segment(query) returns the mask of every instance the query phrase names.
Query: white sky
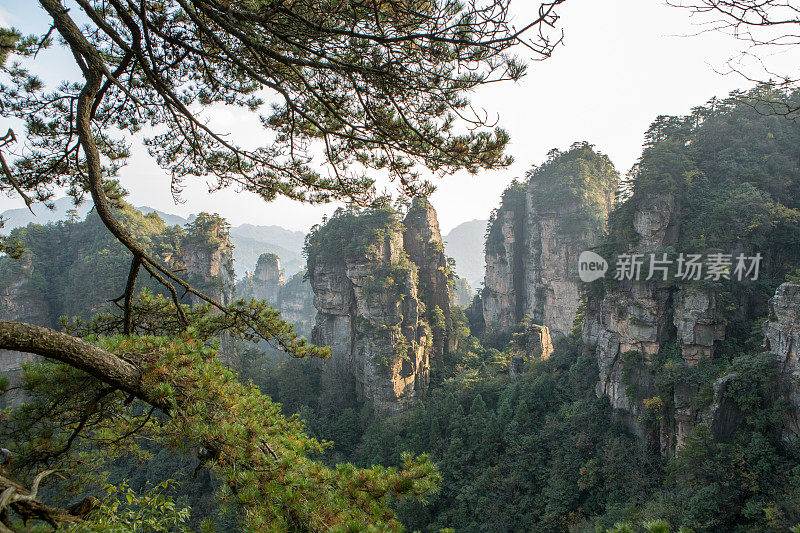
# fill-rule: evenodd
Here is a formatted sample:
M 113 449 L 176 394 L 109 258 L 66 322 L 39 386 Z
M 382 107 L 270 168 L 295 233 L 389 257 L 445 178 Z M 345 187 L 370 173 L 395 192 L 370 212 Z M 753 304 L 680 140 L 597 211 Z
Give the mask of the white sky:
M 438 191 L 432 196 L 444 234 L 463 221 L 488 217 L 508 183 L 545 158 L 549 148 L 566 148 L 575 141 L 587 140 L 609 156 L 623 175 L 640 155 L 643 133 L 657 115 L 682 114 L 716 96 L 725 97 L 731 90 L 748 88 L 751 84 L 739 76 L 718 74 L 727 60 L 742 48 L 742 44 L 720 33 L 698 34 L 700 28 L 687 11 L 667 6 L 658 0 L 568 0 L 560 11 L 566 41 L 549 60 L 530 64 L 528 75 L 518 84 L 508 83 L 486 88 L 472 98 L 474 104 L 500 116 L 500 124 L 510 132 L 512 141 L 509 151 L 516 163 L 509 169 L 472 176 L 459 174 L 438 181 Z M 203 211 L 218 212 L 236 226 L 244 222 L 306 230 L 336 208 L 332 205 L 311 207 L 284 200 L 267 203 L 250 194 L 228 190 L 210 194 L 203 180 L 187 181 L 182 204 L 175 205 L 170 195 L 168 175 L 155 164 L 137 139 L 132 139 L 133 157 L 121 174 L 123 186 L 130 191 L 130 202 L 182 215 Z M 47 21 L 37 3 L 27 0 L 0 0 L 0 25 L 13 25 L 25 33 L 46 31 Z M 214 123 L 226 126 L 233 134 L 256 140 L 261 134 L 253 117 L 242 111 L 234 113 L 222 112 L 214 113 Z M 76 71 L 65 51 L 50 51 L 40 57 L 44 81 L 52 84 Z M 525 0 L 511 0 L 520 20 L 539 4 Z M 798 65 L 797 51 L 773 59 L 777 67 Z M 0 195 L 0 210 L 24 206 L 21 200 Z M 0 132 L 13 124 L 5 117 L 1 117 Z

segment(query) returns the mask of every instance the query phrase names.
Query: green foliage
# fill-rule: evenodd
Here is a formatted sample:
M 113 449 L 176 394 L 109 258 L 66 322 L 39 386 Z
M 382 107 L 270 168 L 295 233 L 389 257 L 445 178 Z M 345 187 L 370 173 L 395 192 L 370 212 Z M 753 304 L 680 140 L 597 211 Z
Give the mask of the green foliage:
M 185 526 L 190 514 L 189 507 L 180 507 L 167 494 L 174 484 L 172 480 L 165 480 L 139 494 L 124 481 L 119 485 L 105 485 L 106 496 L 102 500 L 99 507 L 90 514 L 87 522 L 67 527 L 65 531 L 81 533 L 107 532 L 111 533 L 160 532 L 185 532 L 189 531 Z
M 613 213 L 610 219 L 611 239 L 619 251 L 625 249 L 638 239 L 633 229 L 632 217 L 635 210 L 656 203 L 667 204 L 672 201 L 678 211 L 672 216 L 680 220 L 678 239 L 670 244 L 682 252 L 704 251 L 709 248 L 761 252 L 770 268 L 761 274 L 782 278 L 800 258 L 800 202 L 797 161 L 800 132 L 797 123 L 763 111 L 755 101 L 772 98 L 790 101 L 800 99 L 800 92 L 784 93 L 765 86 L 756 88 L 746 93 L 733 93 L 725 100 L 713 100 L 684 117 L 660 117 L 650 126 L 643 154 L 633 170 L 633 196 Z
M 89 423 L 92 430 L 81 437 L 71 452 L 51 455 L 84 472 L 83 482 L 92 478 L 92 458 L 98 457 L 95 446 L 102 444 L 106 454 L 111 441 L 122 457 L 131 454 L 143 461 L 153 458 L 136 444 L 137 439 L 155 440 L 175 450 L 185 450 L 190 446 L 201 446 L 208 450 L 205 462 L 220 482 L 220 497 L 246 511 L 240 517 L 240 525 L 249 531 L 315 530 L 334 526 L 353 531 L 373 527 L 391 531 L 402 529 L 388 503 L 403 496 L 422 498 L 435 492 L 440 478 L 428 455 L 401 455 L 398 469 L 376 466 L 362 470 L 346 463 L 328 467 L 310 457 L 332 446 L 305 435 L 300 418 L 281 415 L 281 406 L 262 394 L 254 384 L 243 384 L 216 356 L 216 349 L 208 347 L 192 329 L 176 337 L 135 336 L 94 338 L 102 349 L 125 355 L 140 368 L 145 386 L 176 415 L 152 419 L 137 402 L 128 407 L 123 393 L 106 389 Z M 46 450 L 60 450 L 74 428 L 81 424 L 82 407 L 104 387 L 93 379 L 65 365 L 33 365 L 26 369 L 26 386 L 43 400 L 28 404 L 15 414 L 16 422 L 3 427 L 29 428 L 16 444 L 23 458 L 40 461 Z M 172 520 L 175 516 L 162 513 L 174 504 L 153 494 L 135 504 L 133 492 L 122 486 L 122 495 L 131 507 L 123 509 L 108 500 L 108 514 L 124 520 L 143 512 L 155 520 Z M 37 415 L 37 410 L 52 409 L 54 395 L 66 394 L 74 382 L 81 394 L 67 395 L 58 401 L 63 428 L 54 430 Z M 342 416 L 336 429 L 344 431 L 353 424 Z M 177 516 L 184 521 L 187 514 L 181 510 Z
M 45 225 L 32 224 L 12 231 L 9 238 L 24 247 L 25 255 L 20 261 L 0 256 L 0 291 L 24 278 L 29 282 L 23 286 L 24 293 L 20 296 L 36 302 L 43 301 L 45 316 L 20 317 L 22 319 L 45 325 L 56 325 L 60 316 L 90 318 L 97 313 L 111 308 L 110 300 L 118 297 L 125 286 L 132 256 L 107 230 L 95 213 L 91 213 L 83 222 L 62 221 Z M 179 248 L 182 232 L 175 232 L 176 228 L 167 228 L 156 214 L 144 215 L 126 204 L 121 204 L 116 214 L 123 226 L 146 248 L 161 256 L 174 256 Z M 139 287 L 162 290 L 144 274 L 140 274 Z M 28 306 L 34 309 L 41 307 L 35 304 Z
M 365 283 L 363 287 L 367 295 L 384 294 L 388 293 L 396 295 L 404 295 L 406 280 L 409 274 L 416 278 L 416 266 L 412 264 L 403 252 L 399 261 L 392 261 L 391 263 L 375 268 L 369 276 L 365 276 Z
M 439 463 L 443 480 L 441 493 L 433 496 L 428 507 L 408 502 L 397 509 L 408 528 L 434 532 L 449 526 L 458 531 L 512 531 L 516 530 L 561 531 L 604 512 L 641 500 L 643 489 L 658 482 L 647 478 L 654 459 L 613 418 L 607 402 L 594 396 L 591 374 L 597 369 L 574 345 L 533 366 L 519 382 L 511 383 L 486 370 L 473 372 L 473 368 L 485 367 L 490 350 L 481 355 L 461 352 L 457 378 L 448 381 L 402 418 L 380 421 L 367 428 L 354 457 L 361 464 L 396 464 L 402 451 L 428 451 Z
M 329 264 L 338 264 L 348 259 L 370 257 L 382 250 L 385 239 L 402 233 L 402 225 L 398 212 L 390 207 L 373 209 L 337 209 L 333 216 L 322 225 L 315 225 L 307 235 L 304 250 L 310 266 L 322 263 Z
M 20 259 L 24 251 L 24 245 L 18 240 L 12 237 L 0 236 L 0 259 L 5 255 L 13 259 Z M 2 229 L 5 223 L 5 221 L 1 215 L 0 217 L 0 229 Z
M 183 242 L 185 246 L 189 246 L 208 251 L 217 250 L 221 245 L 229 243 L 229 232 L 230 226 L 225 219 L 216 214 L 212 214 L 201 212 L 195 219 L 185 225 L 186 236 Z
M 569 205 L 581 205 L 582 209 L 566 219 L 564 230 L 570 235 L 579 235 L 583 229 L 601 224 L 613 198 L 618 184 L 619 176 L 610 160 L 606 155 L 596 152 L 591 144 L 585 142 L 575 143 L 565 152 L 554 149 L 549 152 L 547 161 L 542 165 L 528 172 L 527 176 L 530 181 L 530 196 L 532 208 L 537 212 L 552 212 Z

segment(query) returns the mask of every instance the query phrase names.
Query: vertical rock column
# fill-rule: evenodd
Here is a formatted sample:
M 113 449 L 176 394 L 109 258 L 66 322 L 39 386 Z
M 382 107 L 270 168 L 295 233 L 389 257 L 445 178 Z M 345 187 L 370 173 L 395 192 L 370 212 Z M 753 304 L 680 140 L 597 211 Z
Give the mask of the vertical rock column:
M 788 393 L 789 402 L 792 408 L 784 422 L 784 439 L 794 442 L 800 437 L 800 283 L 783 283 L 777 290 L 774 296 L 769 302 L 770 314 L 769 319 L 763 326 L 766 348 L 775 356 L 779 370 Z
M 235 274 L 232 255 L 233 249 L 224 220 L 215 215 L 209 215 L 202 213 L 187 228 L 187 234 L 181 242 L 181 259 L 189 282 L 202 292 L 224 305 L 231 303 L 235 295 Z M 226 332 L 221 335 L 219 355 L 225 363 L 234 368 L 238 367 L 239 362 L 233 339 Z M 206 302 L 193 295 L 188 295 L 189 303 L 193 305 L 200 305 Z
M 312 337 L 314 344 L 331 346 L 332 357 L 323 363 L 322 389 L 329 392 L 347 386 L 347 379 L 353 379 L 358 399 L 372 403 L 381 412 L 394 412 L 407 408 L 429 385 L 432 359 L 437 361 L 447 349 L 447 325 L 450 316 L 449 273 L 435 212 L 426 200 L 415 199 L 402 225 L 395 211 L 385 210 L 340 213 L 310 235 L 308 273 L 314 293 L 314 304 L 318 311 Z M 442 319 L 435 337 L 431 322 L 434 316 Z
M 433 351 L 431 364 L 435 369 L 441 364 L 448 348 L 447 344 L 448 332 L 452 326 L 450 314 L 450 287 L 452 282 L 436 213 L 429 201 L 423 198 L 415 198 L 404 220 L 403 247 L 410 261 L 417 266 L 418 288 L 418 299 L 424 304 L 426 320 L 433 327 Z

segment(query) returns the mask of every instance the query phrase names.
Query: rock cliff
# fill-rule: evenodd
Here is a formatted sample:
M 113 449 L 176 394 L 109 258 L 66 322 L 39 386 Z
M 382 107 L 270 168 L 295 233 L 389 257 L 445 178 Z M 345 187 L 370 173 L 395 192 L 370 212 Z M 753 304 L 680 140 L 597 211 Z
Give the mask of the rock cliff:
M 581 252 L 597 245 L 603 233 L 608 214 L 613 204 L 618 176 L 607 157 L 596 152 L 587 143 L 577 143 L 567 152 L 552 151 L 546 163 L 530 172 L 525 183 L 514 182 L 504 194 L 502 204 L 491 219 L 486 246 L 486 274 L 482 299 L 486 327 L 506 332 L 528 315 L 534 323 L 547 327 L 554 337 L 570 335 L 580 302 L 580 280 L 578 276 L 578 257 Z
M 201 213 L 187 228 L 186 236 L 180 242 L 180 258 L 189 280 L 198 289 L 224 305 L 233 301 L 235 290 L 235 273 L 233 263 L 233 248 L 228 231 L 228 225 L 220 216 Z M 192 304 L 198 304 L 202 301 L 193 295 L 188 295 Z
M 433 328 L 434 355 L 432 359 L 434 366 L 443 360 L 447 347 L 448 332 L 451 327 L 450 307 L 452 298 L 451 289 L 454 280 L 449 267 L 446 255 L 436 213 L 429 201 L 423 198 L 415 198 L 403 222 L 403 247 L 409 259 L 417 268 L 417 272 L 419 299 L 425 304 L 426 318 Z
M 186 234 L 180 243 L 180 260 L 186 272 L 187 279 L 193 286 L 223 305 L 231 303 L 235 296 L 235 273 L 233 263 L 233 246 L 231 242 L 227 222 L 216 214 L 201 213 L 186 228 Z M 220 337 L 219 356 L 225 363 L 234 368 L 239 368 L 240 362 L 234 339 L 225 331 Z M 195 295 L 190 294 L 186 296 L 192 306 L 206 303 Z
M 242 297 L 263 299 L 274 305 L 278 302 L 280 292 L 285 283 L 284 271 L 281 267 L 280 260 L 277 255 L 270 253 L 265 253 L 260 255 L 256 264 L 255 271 L 246 275 L 237 285 L 236 290 L 238 296 Z
M 525 294 L 523 283 L 525 276 L 523 269 L 526 212 L 525 205 L 525 185 L 515 182 L 503 194 L 501 207 L 490 217 L 488 238 L 485 247 L 485 255 L 486 271 L 481 298 L 484 322 L 489 331 L 508 331 L 524 318 Z
M 779 372 L 782 377 L 787 390 L 789 403 L 793 408 L 787 418 L 784 433 L 785 438 L 795 441 L 800 437 L 800 283 L 784 283 L 777 290 L 774 296 L 770 301 L 770 311 L 769 318 L 764 324 L 765 346 L 776 358 Z
M 25 252 L 18 262 L 8 258 L 2 272 L 5 278 L 0 286 L 0 318 L 7 320 L 19 321 L 32 324 L 48 326 L 52 323 L 45 295 L 36 289 L 34 279 L 35 270 L 29 253 Z
M 7 262 L 4 273 L 7 277 L 0 288 L 0 319 L 12 321 L 19 321 L 32 324 L 50 326 L 50 320 L 46 300 L 32 285 L 34 270 L 30 256 L 28 252 L 16 263 Z M 36 355 L 7 350 L 0 350 L 0 374 L 8 379 L 8 386 L 15 387 L 19 385 L 22 371 L 22 363 L 40 360 Z M 0 408 L 19 405 L 25 397 L 17 390 L 0 395 Z
M 297 333 L 305 337 L 310 337 L 311 330 L 316 312 L 313 305 L 313 292 L 309 283 L 305 278 L 305 271 L 298 272 L 286 282 L 280 260 L 276 254 L 266 253 L 259 257 L 255 271 L 247 274 L 236 284 L 236 292 L 238 297 L 264 299 L 280 311 L 283 319 L 293 324 Z
M 380 411 L 392 412 L 407 408 L 429 384 L 432 364 L 447 347 L 446 324 L 432 323 L 434 316 L 444 323 L 449 315 L 449 274 L 434 210 L 424 199 L 415 199 L 403 225 L 395 211 L 382 209 L 359 212 L 339 212 L 323 226 L 313 230 L 309 237 L 308 268 L 317 315 L 312 337 L 314 344 L 331 346 L 332 357 L 323 363 L 323 388 L 340 388 L 349 376 L 354 379 L 358 398 L 370 402 Z
M 726 320 L 718 308 L 716 291 L 697 282 L 654 279 L 646 282 L 649 262 L 644 263 L 639 281 L 624 279 L 607 285 L 603 296 L 590 293 L 582 331 L 584 344 L 594 351 L 599 370 L 597 396 L 608 396 L 612 406 L 627 414 L 626 418 L 634 430 L 643 435 L 649 431 L 649 437 L 665 456 L 673 455 L 700 421 L 724 433 L 729 425 L 720 419 L 730 413 L 721 396 L 725 381 L 712 384 L 714 402 L 711 407 L 698 405 L 699 384 L 681 383 L 673 385 L 670 400 L 671 410 L 656 413 L 657 427 L 647 427 L 644 423 L 648 401 L 656 396 L 655 372 L 671 357 L 669 364 L 684 368 L 691 368 L 712 360 L 717 343 L 725 339 Z M 626 252 L 642 254 L 646 257 L 676 247 L 680 213 L 671 196 L 656 196 L 632 204 L 632 228 L 635 234 Z
M 310 282 L 306 278 L 305 270 L 294 274 L 282 287 L 279 294 L 278 309 L 281 313 L 283 319 L 293 324 L 296 332 L 306 338 L 310 338 L 316 315 L 316 310 L 313 303 L 314 295 Z

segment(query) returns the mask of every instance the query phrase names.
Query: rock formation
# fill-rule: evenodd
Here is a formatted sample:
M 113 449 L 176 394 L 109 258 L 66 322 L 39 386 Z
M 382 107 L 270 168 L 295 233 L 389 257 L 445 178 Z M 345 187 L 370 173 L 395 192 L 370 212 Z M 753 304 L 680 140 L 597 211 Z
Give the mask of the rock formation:
M 185 269 L 188 280 L 196 288 L 223 305 L 231 303 L 235 296 L 235 273 L 233 265 L 233 248 L 228 231 L 228 224 L 219 216 L 202 213 L 187 226 L 187 232 L 180 244 L 180 259 Z M 240 364 L 234 340 L 226 331 L 220 336 L 219 355 L 222 361 L 234 368 L 238 368 Z M 191 294 L 187 296 L 191 305 L 200 305 L 206 302 Z
M 39 294 L 31 284 L 34 268 L 29 254 L 25 253 L 18 263 L 8 263 L 6 272 L 9 276 L 0 288 L 0 319 L 47 326 L 51 325 L 47 305 L 42 294 Z M 23 363 L 39 361 L 40 357 L 30 354 L 7 350 L 0 350 L 0 374 L 8 379 L 8 386 L 15 387 L 20 384 Z M 0 395 L 0 408 L 19 405 L 24 399 L 24 395 L 17 390 Z
M 18 262 L 8 258 L 3 272 L 6 277 L 0 287 L 0 318 L 7 320 L 18 321 L 38 325 L 51 326 L 51 321 L 49 310 L 43 294 L 40 294 L 32 284 L 34 276 L 34 267 L 31 260 L 30 254 L 25 252 Z
M 277 304 L 280 292 L 285 283 L 284 272 L 281 268 L 280 260 L 277 255 L 270 253 L 264 253 L 259 256 L 255 270 L 252 274 L 247 275 L 242 281 L 237 284 L 237 294 L 242 297 L 263 299 L 272 304 Z
M 283 319 L 293 324 L 296 332 L 303 337 L 310 338 L 316 315 L 316 310 L 313 303 L 314 295 L 310 282 L 306 278 L 306 271 L 301 271 L 292 276 L 282 287 L 279 294 L 278 308 Z
M 432 316 L 446 322 L 449 316 L 449 271 L 434 210 L 426 200 L 415 199 L 403 225 L 394 211 L 378 209 L 359 213 L 341 212 L 311 234 L 308 267 L 317 315 L 312 337 L 314 344 L 331 346 L 333 356 L 323 363 L 323 388 L 340 387 L 348 376 L 354 379 L 358 398 L 372 403 L 379 411 L 392 412 L 408 407 L 417 395 L 428 387 L 432 363 L 446 347 L 446 324 L 432 324 Z
M 508 331 L 524 318 L 525 303 L 523 286 L 525 275 L 523 268 L 526 211 L 525 206 L 525 186 L 516 182 L 504 192 L 502 205 L 491 218 L 485 252 L 486 271 L 481 300 L 483 308 L 484 323 L 489 330 Z
M 618 175 L 607 157 L 597 153 L 587 143 L 578 143 L 566 152 L 551 152 L 549 161 L 530 173 L 526 183 L 515 182 L 504 194 L 502 205 L 491 218 L 486 247 L 486 275 L 482 297 L 485 325 L 491 330 L 508 331 L 526 316 L 531 316 L 533 323 L 548 327 L 552 336 L 567 336 L 572 331 L 580 300 L 580 280 L 578 276 L 578 255 L 598 244 L 603 233 L 606 219 L 613 203 Z
M 608 397 L 612 406 L 627 414 L 626 419 L 634 430 L 643 435 L 649 430 L 642 424 L 645 407 L 645 400 L 656 395 L 652 366 L 659 355 L 673 342 L 682 363 L 691 368 L 714 355 L 715 344 L 725 338 L 726 321 L 717 307 L 717 294 L 711 290 L 686 282 L 668 283 L 658 279 L 646 281 L 646 266 L 640 281 L 623 280 L 607 287 L 603 296 L 589 296 L 582 332 L 584 344 L 594 350 L 599 370 L 596 394 Z M 731 424 L 721 419 L 730 416 L 731 409 L 721 397 L 726 381 L 713 383 L 714 397 L 711 408 L 700 408 L 697 404 L 698 387 L 680 384 L 675 386 L 672 394 L 673 416 L 660 418 L 658 432 L 650 436 L 664 455 L 671 456 L 700 422 L 708 424 L 717 434 L 726 433 Z M 655 195 L 633 205 L 632 228 L 635 233 L 627 252 L 648 255 L 676 246 L 680 214 L 670 195 Z
M 428 321 L 433 327 L 433 337 L 434 351 L 433 364 L 442 361 L 447 348 L 447 333 L 451 326 L 450 310 L 452 278 L 445 253 L 436 213 L 429 201 L 423 198 L 415 198 L 403 222 L 403 247 L 409 259 L 417 268 L 419 299 L 425 303 Z
M 784 431 L 785 438 L 792 440 L 800 439 L 800 283 L 784 283 L 777 290 L 774 296 L 770 301 L 770 313 L 769 320 L 764 323 L 765 347 L 776 357 L 779 371 L 786 387 L 790 404 L 793 408 Z
M 187 234 L 180 243 L 180 258 L 189 280 L 195 287 L 224 305 L 233 301 L 235 290 L 235 273 L 233 265 L 233 249 L 225 221 L 216 215 L 201 214 L 187 227 Z M 198 297 L 189 294 L 191 304 L 203 303 Z
M 236 292 L 238 297 L 264 299 L 280 311 L 283 319 L 293 324 L 297 333 L 305 337 L 309 337 L 316 312 L 313 306 L 313 294 L 310 284 L 305 278 L 305 271 L 298 272 L 286 282 L 278 255 L 266 253 L 260 256 L 257 262 L 255 272 L 247 274 L 236 286 Z
M 549 330 L 547 327 L 530 323 L 530 321 L 524 320 L 522 326 L 522 331 L 514 334 L 513 339 L 513 345 L 514 349 L 509 364 L 509 377 L 513 380 L 522 372 L 525 361 L 546 359 L 552 354 L 554 350 Z

